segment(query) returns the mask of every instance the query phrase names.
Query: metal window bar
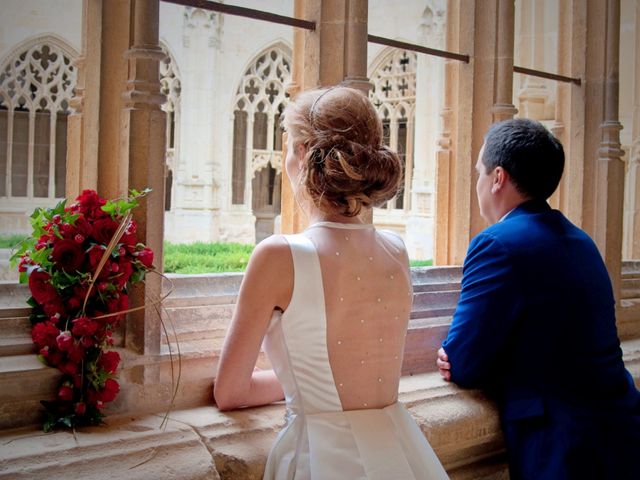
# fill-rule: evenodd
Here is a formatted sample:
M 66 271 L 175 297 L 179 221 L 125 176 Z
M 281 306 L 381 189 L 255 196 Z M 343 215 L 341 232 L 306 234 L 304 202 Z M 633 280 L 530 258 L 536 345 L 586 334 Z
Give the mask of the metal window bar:
M 179 5 L 192 7 L 232 15 L 238 16 L 280 24 L 315 31 L 316 26 L 315 22 L 308 21 L 249 8 L 229 5 L 207 0 L 161 0 L 167 3 L 171 3 Z
M 554 80 L 567 83 L 573 83 L 579 86 L 581 85 L 581 79 L 577 78 L 569 77 L 552 73 L 526 68 L 513 65 L 513 72 L 548 79 Z
M 369 34 L 368 37 L 368 42 L 383 45 L 415 52 L 461 61 L 469 64 L 469 55 L 460 54 L 432 48 L 405 42 L 390 39 Z
M 193 7 L 216 12 L 280 24 L 308 30 L 315 31 L 316 27 L 316 22 L 271 13 L 259 10 L 224 4 L 218 2 L 206 0 L 161 0 L 167 3 Z M 368 35 L 369 42 L 435 56 L 457 60 L 469 63 L 469 56 L 465 55 L 431 48 L 372 35 Z

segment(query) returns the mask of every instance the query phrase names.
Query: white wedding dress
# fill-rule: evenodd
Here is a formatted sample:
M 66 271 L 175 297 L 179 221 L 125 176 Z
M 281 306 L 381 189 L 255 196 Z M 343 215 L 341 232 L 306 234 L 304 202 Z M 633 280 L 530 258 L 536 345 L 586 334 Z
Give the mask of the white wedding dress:
M 406 409 L 396 399 L 404 341 L 412 297 L 410 278 L 406 266 L 406 252 L 401 240 L 391 233 L 376 231 L 372 226 L 322 222 L 311 226 L 304 234 L 285 236 L 291 248 L 295 276 L 292 298 L 284 313 L 275 312 L 264 341 L 264 347 L 285 392 L 287 411 L 287 424 L 279 435 L 269 455 L 264 476 L 264 480 L 356 480 L 448 479 L 447 474 L 419 428 Z

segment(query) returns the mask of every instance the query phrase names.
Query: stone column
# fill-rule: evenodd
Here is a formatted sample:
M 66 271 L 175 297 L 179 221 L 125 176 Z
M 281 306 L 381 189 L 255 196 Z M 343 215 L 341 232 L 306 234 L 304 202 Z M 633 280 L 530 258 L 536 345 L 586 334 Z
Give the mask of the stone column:
M 601 130 L 596 173 L 595 239 L 602 254 L 614 286 L 614 293 L 618 302 L 620 289 L 623 210 L 624 174 L 623 152 L 621 149 L 619 133 L 622 127 L 618 119 L 619 81 L 620 0 L 608 0 L 604 3 L 605 13 L 603 20 L 605 29 L 604 96 L 604 112 Z
M 628 154 L 628 161 L 626 191 L 626 198 L 628 213 L 625 219 L 625 251 L 627 259 L 640 259 L 640 3 L 635 1 L 635 70 L 633 82 L 634 86 L 634 103 L 632 119 L 632 134 L 631 147 Z
M 138 237 L 155 251 L 154 264 L 161 270 L 163 262 L 164 171 L 165 143 L 165 114 L 160 108 L 166 98 L 160 93 L 159 72 L 159 61 L 165 57 L 159 45 L 159 0 L 132 0 L 132 44 L 126 54 L 129 64 L 129 76 L 124 93 L 124 105 L 121 112 L 122 124 L 121 155 L 129 161 L 129 188 L 141 190 L 149 186 L 153 191 L 133 212 L 138 225 Z M 141 311 L 130 313 L 127 318 L 125 342 L 126 347 L 138 353 L 158 354 L 160 350 L 160 316 L 153 307 Z M 131 293 L 131 302 L 133 306 L 144 304 L 146 298 L 152 300 L 160 297 L 161 283 L 159 277 L 149 274 L 144 285 L 136 288 Z
M 89 188 L 97 189 L 98 193 L 107 198 L 116 198 L 127 194 L 127 159 L 120 155 L 120 120 L 121 96 L 127 76 L 127 62 L 123 55 L 129 46 L 130 0 L 85 0 L 83 4 L 83 40 L 82 55 L 78 61 L 78 83 L 75 96 L 71 103 L 74 111 L 69 118 L 68 131 L 67 178 L 67 197 L 75 197 L 82 189 Z
M 85 188 L 97 189 L 98 175 L 98 145 L 100 92 L 100 65 L 102 33 L 102 0 L 83 0 L 81 55 L 76 62 L 77 72 L 77 83 L 70 104 L 73 111 L 68 118 L 67 134 L 66 193 L 67 197 L 74 198 Z
M 220 158 L 217 156 L 215 131 L 222 131 L 219 124 L 224 121 L 217 110 L 216 93 L 217 75 L 216 66 L 218 59 L 222 26 L 222 14 L 185 6 L 182 22 L 182 45 L 184 49 L 184 65 L 182 76 L 180 132 L 181 140 L 175 184 L 176 188 L 176 202 L 170 215 L 171 227 L 187 235 L 193 240 L 212 241 L 211 233 L 219 222 L 218 213 L 219 206 L 216 201 L 220 178 L 214 178 L 214 169 L 218 174 Z
M 344 50 L 345 59 L 344 60 L 345 67 L 344 78 L 341 82 L 346 86 L 358 89 L 367 95 L 371 85 L 368 80 L 367 73 L 367 47 L 368 25 L 368 0 L 347 0 L 346 7 Z
M 520 3 L 521 9 L 518 18 L 520 29 L 518 37 L 519 49 L 519 65 L 524 67 L 544 70 L 544 31 L 543 12 L 545 5 L 544 1 L 524 0 Z M 541 79 L 530 75 L 522 75 L 519 82 L 521 86 L 518 90 L 518 106 L 523 117 L 539 120 L 545 119 L 545 106 L 548 96 L 547 87 Z
M 367 0 L 296 0 L 294 6 L 294 16 L 316 22 L 316 31 L 298 30 L 294 33 L 294 45 L 292 75 L 292 81 L 287 90 L 293 99 L 298 92 L 316 87 L 335 85 L 339 83 L 367 92 L 369 87 L 366 70 L 367 54 L 367 17 L 368 13 Z M 300 231 L 305 228 L 307 221 L 301 213 L 294 198 L 289 179 L 283 168 L 281 222 L 281 233 L 291 233 Z M 286 146 L 282 153 L 286 156 Z
M 434 254 L 433 234 L 429 235 L 434 229 L 435 168 L 439 135 L 441 131 L 441 116 L 443 105 L 444 83 L 444 61 L 440 58 L 431 55 L 417 54 L 415 117 L 414 153 L 414 165 L 411 189 L 411 210 L 406 225 L 406 242 L 409 250 L 413 251 L 416 259 L 432 259 Z M 445 49 L 446 2 L 442 0 L 430 1 L 423 13 L 418 36 L 422 45 L 434 48 Z M 413 131 L 408 127 L 408 132 Z
M 475 163 L 486 132 L 491 123 L 512 117 L 517 112 L 512 103 L 514 4 L 508 0 L 488 0 L 482 3 L 482 9 L 476 9 L 476 2 L 468 0 L 449 0 L 447 11 L 447 50 L 468 54 L 472 57 L 469 64 L 448 59 L 445 66 L 445 102 L 443 110 L 443 131 L 440 139 L 436 170 L 437 192 L 436 202 L 435 253 L 434 263 L 438 265 L 463 263 L 470 239 L 487 225 L 480 216 L 475 190 Z
M 558 82 L 555 119 L 551 129 L 563 145 L 565 153 L 565 166 L 563 178 L 556 194 L 557 206 L 576 225 L 582 225 L 583 215 L 583 195 L 585 159 L 584 155 L 585 143 L 585 81 L 580 86 L 573 83 Z M 558 73 L 575 78 L 584 78 L 586 66 L 585 49 L 586 45 L 587 3 L 581 0 L 561 0 L 559 7 L 558 69 Z
M 319 85 L 319 42 L 318 25 L 315 32 L 294 28 L 292 68 L 291 81 L 286 90 L 292 99 L 301 91 Z M 295 199 L 290 180 L 287 174 L 284 163 L 287 153 L 287 134 L 285 133 L 282 140 L 283 150 L 282 187 L 281 202 L 281 232 L 286 234 L 302 231 L 306 225 L 306 220 Z M 294 7 L 294 17 L 318 22 L 320 16 L 321 0 L 295 0 Z

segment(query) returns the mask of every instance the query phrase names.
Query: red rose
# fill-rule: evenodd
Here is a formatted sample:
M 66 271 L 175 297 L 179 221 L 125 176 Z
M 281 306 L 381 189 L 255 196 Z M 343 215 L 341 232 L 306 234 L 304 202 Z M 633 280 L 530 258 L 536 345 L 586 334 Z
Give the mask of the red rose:
M 104 246 L 95 245 L 88 251 L 89 257 L 89 263 L 94 270 L 100 262 L 104 254 L 105 250 Z
M 78 402 L 77 404 L 76 402 L 75 408 L 74 410 L 77 415 L 81 416 L 85 414 L 86 410 L 86 404 L 83 402 Z
M 79 202 L 78 208 L 82 213 L 87 214 L 93 214 L 94 210 L 99 210 L 106 202 L 105 200 L 98 196 L 94 190 L 87 190 L 82 191 L 81 195 L 76 198 L 76 201 Z
M 67 351 L 71 349 L 73 345 L 74 341 L 72 336 L 69 331 L 64 331 L 59 334 L 56 338 L 58 348 L 62 351 Z
M 123 259 L 119 263 L 119 274 L 114 279 L 120 289 L 124 288 L 124 287 L 131 276 L 133 272 L 133 267 L 131 262 L 121 257 Z
M 152 250 L 148 247 L 144 247 L 144 249 L 136 253 L 138 258 L 146 268 L 152 268 L 153 261 L 154 257 L 154 254 Z
M 127 227 L 125 234 L 135 234 L 137 231 L 137 223 L 136 221 L 132 219 Z
M 129 233 L 125 232 L 119 241 L 129 249 L 129 251 L 134 251 L 135 247 L 138 242 L 138 238 L 137 237 L 134 233 Z
M 33 262 L 25 253 L 25 256 L 24 256 L 20 259 L 19 268 L 18 267 L 19 272 L 25 272 L 28 270 L 28 266 L 33 264 Z
M 55 287 L 50 282 L 51 278 L 49 274 L 43 271 L 37 271 L 33 270 L 29 277 L 29 286 L 32 296 L 38 303 L 42 305 L 57 298 L 58 296 Z
M 72 376 L 76 374 L 78 371 L 78 365 L 72 362 L 66 362 L 66 363 L 60 366 L 59 369 L 62 373 Z
M 75 310 L 79 308 L 82 305 L 83 299 L 82 300 L 78 297 L 70 297 L 68 301 L 67 300 L 67 305 L 70 310 Z
M 118 311 L 119 307 L 119 300 L 116 298 L 111 298 L 106 302 L 105 306 L 108 313 L 113 313 Z
M 47 321 L 35 324 L 32 330 L 32 340 L 39 348 L 57 346 L 56 338 L 60 333 L 60 331 L 53 322 Z
M 73 324 L 72 333 L 77 336 L 90 336 L 94 334 L 98 328 L 98 324 L 94 321 L 86 317 L 80 317 L 73 320 Z
M 84 359 L 85 355 L 85 351 L 82 343 L 75 344 L 75 343 L 68 352 L 68 358 L 72 361 L 76 363 L 80 363 Z
M 81 298 L 84 302 L 84 298 L 86 295 L 88 290 L 88 286 L 84 285 L 78 285 L 74 286 L 74 296 Z
M 93 236 L 96 241 L 105 245 L 108 245 L 119 226 L 118 223 L 108 217 L 102 219 L 95 221 L 93 225 Z
M 51 366 L 56 366 L 62 363 L 63 358 L 61 353 L 57 351 L 53 352 L 49 351 L 49 355 L 47 357 L 47 364 Z
M 120 355 L 115 351 L 110 351 L 106 352 L 103 352 L 99 358 L 98 365 L 108 373 L 115 373 L 116 370 L 120 362 Z
M 65 401 L 71 401 L 73 398 L 73 389 L 68 386 L 64 385 L 59 389 L 58 394 L 58 396 L 60 400 Z
M 92 225 L 88 222 L 84 216 L 80 215 L 76 220 L 74 224 L 75 230 L 76 228 L 76 233 L 81 235 L 86 238 L 92 234 L 93 229 Z
M 128 295 L 124 293 L 120 293 L 119 304 L 119 309 L 120 311 L 124 311 L 129 309 L 129 306 Z
M 76 234 L 76 228 L 71 224 L 67 223 L 63 223 L 60 227 L 62 233 L 65 238 L 67 238 Z
M 57 297 L 46 303 L 43 308 L 45 313 L 48 317 L 53 317 L 60 318 L 66 314 L 66 310 L 62 301 L 59 297 L 55 296 Z
M 104 384 L 104 388 L 97 393 L 97 397 L 98 401 L 106 402 L 110 402 L 114 400 L 120 389 L 119 385 L 117 381 L 113 379 L 107 379 Z
M 75 272 L 82 264 L 84 260 L 84 251 L 78 243 L 70 239 L 62 239 L 53 244 L 52 258 L 59 267 L 67 272 Z

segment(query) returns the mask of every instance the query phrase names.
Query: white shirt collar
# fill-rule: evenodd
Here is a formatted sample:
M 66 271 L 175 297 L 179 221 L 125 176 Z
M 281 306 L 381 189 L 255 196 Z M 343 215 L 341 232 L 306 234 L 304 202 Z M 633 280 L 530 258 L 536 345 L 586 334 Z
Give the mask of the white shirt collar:
M 515 209 L 514 207 L 513 209 L 512 209 L 504 215 L 502 216 L 498 222 L 498 223 L 501 222 L 507 218 Z

